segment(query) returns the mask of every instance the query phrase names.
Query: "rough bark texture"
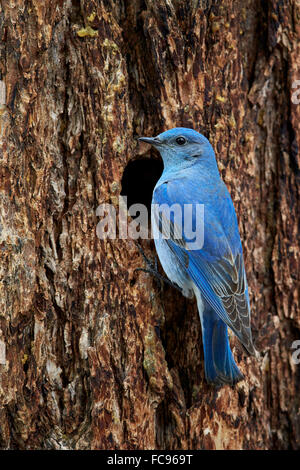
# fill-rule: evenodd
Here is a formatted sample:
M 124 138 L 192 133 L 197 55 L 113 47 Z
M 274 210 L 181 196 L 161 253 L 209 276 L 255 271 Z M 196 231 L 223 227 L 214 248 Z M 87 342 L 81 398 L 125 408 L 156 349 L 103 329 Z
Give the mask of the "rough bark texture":
M 0 448 L 23 449 L 155 449 L 249 449 L 300 448 L 300 367 L 291 361 L 291 342 L 300 339 L 299 294 L 299 248 L 297 244 L 300 107 L 291 103 L 292 84 L 299 76 L 300 7 L 298 0 L 269 1 L 157 0 L 67 0 L 2 0 L 0 6 L 1 78 L 6 87 L 6 103 L 0 108 L 1 220 L 1 251 L 0 336 L 3 360 L 0 366 Z M 166 285 L 159 286 L 150 275 L 133 270 L 145 264 L 133 240 L 100 241 L 96 234 L 96 206 L 105 201 L 117 206 L 124 168 L 131 159 L 150 156 L 149 147 L 136 144 L 136 135 L 153 135 L 175 126 L 193 127 L 206 135 L 215 149 L 221 173 L 231 193 L 238 215 L 251 297 L 253 334 L 261 359 L 245 358 L 237 340 L 231 338 L 236 359 L 247 379 L 233 389 L 226 387 L 217 391 L 205 383 L 200 325 L 195 302 L 184 299 L 177 291 Z M 148 256 L 154 258 L 153 243 L 144 241 L 143 246 Z

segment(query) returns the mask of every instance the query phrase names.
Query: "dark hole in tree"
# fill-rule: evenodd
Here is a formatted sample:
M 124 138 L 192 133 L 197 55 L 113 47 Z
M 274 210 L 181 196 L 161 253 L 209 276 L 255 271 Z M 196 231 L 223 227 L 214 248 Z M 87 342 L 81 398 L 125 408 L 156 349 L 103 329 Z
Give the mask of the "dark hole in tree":
M 161 159 L 148 158 L 144 158 L 130 161 L 125 168 L 121 182 L 122 186 L 121 196 L 127 196 L 127 202 L 128 208 L 133 204 L 140 203 L 138 204 L 143 204 L 147 207 L 149 216 L 151 209 L 151 203 L 153 190 L 163 171 L 163 164 Z

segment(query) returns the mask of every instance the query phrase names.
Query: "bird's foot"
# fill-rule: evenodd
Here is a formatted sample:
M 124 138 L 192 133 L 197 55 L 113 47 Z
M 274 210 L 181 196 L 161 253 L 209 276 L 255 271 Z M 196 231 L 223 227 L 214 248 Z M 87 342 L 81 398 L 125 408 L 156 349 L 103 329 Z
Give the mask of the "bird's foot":
M 158 268 L 157 257 L 155 257 L 154 262 L 147 257 L 144 252 L 142 248 L 138 243 L 139 242 L 135 242 L 137 247 L 139 250 L 147 266 L 147 268 L 137 268 L 133 271 L 141 271 L 152 275 L 156 278 L 160 280 L 162 282 L 164 282 L 183 293 L 182 289 L 176 284 L 171 282 L 169 279 L 159 273 Z

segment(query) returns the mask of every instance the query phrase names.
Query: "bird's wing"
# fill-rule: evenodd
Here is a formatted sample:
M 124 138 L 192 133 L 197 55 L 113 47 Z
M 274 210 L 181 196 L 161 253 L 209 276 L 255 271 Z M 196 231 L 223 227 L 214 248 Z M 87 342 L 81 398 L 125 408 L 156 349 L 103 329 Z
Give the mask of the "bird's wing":
M 155 223 L 171 249 L 183 267 L 200 290 L 206 300 L 220 317 L 233 331 L 250 354 L 256 354 L 252 341 L 250 322 L 250 308 L 247 283 L 243 258 L 242 249 L 234 207 L 225 185 L 221 184 L 216 191 L 209 193 L 202 187 L 183 178 L 166 182 L 155 188 L 152 203 L 157 205 L 154 214 Z M 189 241 L 186 237 L 184 231 L 178 222 L 166 207 L 175 204 L 179 204 L 183 210 L 184 204 L 197 204 L 204 203 L 204 244 L 202 249 L 191 249 Z M 191 217 L 195 218 L 195 210 Z M 196 226 L 195 219 L 192 226 Z

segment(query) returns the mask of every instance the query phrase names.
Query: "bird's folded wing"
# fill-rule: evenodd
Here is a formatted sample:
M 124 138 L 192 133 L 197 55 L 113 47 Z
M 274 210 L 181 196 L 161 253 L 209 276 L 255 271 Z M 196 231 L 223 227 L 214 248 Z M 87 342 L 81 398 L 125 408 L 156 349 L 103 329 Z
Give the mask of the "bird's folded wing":
M 250 309 L 247 284 L 243 259 L 242 251 L 234 209 L 231 200 L 222 199 L 221 204 L 229 207 L 220 207 L 215 211 L 211 203 L 204 206 L 204 247 L 200 250 L 189 249 L 189 244 L 184 233 L 184 219 L 182 229 L 164 204 L 171 206 L 175 203 L 182 206 L 193 201 L 201 203 L 201 194 L 197 194 L 197 188 L 193 187 L 187 190 L 192 192 L 192 198 L 187 193 L 186 183 L 181 189 L 182 182 L 178 180 L 163 184 L 156 189 L 153 196 L 153 202 L 163 209 L 154 211 L 154 221 L 171 249 L 199 289 L 206 300 L 220 317 L 234 332 L 250 354 L 256 354 L 252 342 L 250 322 Z M 221 209 L 227 214 L 228 230 L 224 230 L 218 213 Z

